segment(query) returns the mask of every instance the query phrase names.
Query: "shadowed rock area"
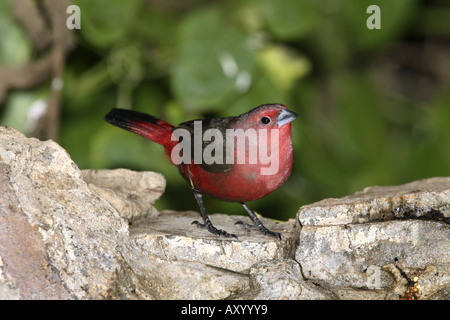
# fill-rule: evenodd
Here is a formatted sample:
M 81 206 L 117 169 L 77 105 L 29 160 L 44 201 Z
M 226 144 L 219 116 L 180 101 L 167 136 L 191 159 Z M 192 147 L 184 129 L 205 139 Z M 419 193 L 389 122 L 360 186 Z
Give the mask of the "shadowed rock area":
M 110 170 L 79 170 L 66 151 L 54 142 L 28 138 L 11 128 L 0 127 L 0 299 L 449 299 L 449 249 L 450 178 L 432 178 L 394 187 L 370 187 L 353 195 L 338 199 L 328 199 L 299 208 L 296 219 L 281 223 L 262 218 L 267 227 L 282 234 L 281 241 L 242 228 L 234 223 L 249 217 L 212 214 L 211 219 L 215 226 L 234 232 L 239 240 L 219 238 L 190 224 L 201 217 L 195 212 L 157 211 L 152 205 L 165 191 L 165 179 L 161 174 L 150 172 L 136 172 L 124 169 Z

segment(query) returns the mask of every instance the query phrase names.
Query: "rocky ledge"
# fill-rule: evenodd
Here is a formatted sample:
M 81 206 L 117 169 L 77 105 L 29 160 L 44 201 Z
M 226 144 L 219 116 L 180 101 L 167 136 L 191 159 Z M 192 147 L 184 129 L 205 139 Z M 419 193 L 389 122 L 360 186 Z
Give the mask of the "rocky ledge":
M 111 170 L 79 170 L 66 151 L 54 142 L 27 138 L 13 129 L 0 126 L 0 299 L 449 299 L 450 178 L 432 178 L 394 187 L 371 187 L 347 197 L 320 201 L 300 208 L 295 219 L 282 223 L 264 219 L 267 228 L 283 233 L 281 241 L 234 227 L 234 223 L 247 217 L 214 214 L 210 217 L 217 227 L 235 231 L 240 240 L 219 238 L 190 225 L 191 221 L 200 218 L 197 212 L 158 211 L 151 205 L 164 193 L 165 181 L 161 174 L 150 172 L 135 172 L 123 169 Z

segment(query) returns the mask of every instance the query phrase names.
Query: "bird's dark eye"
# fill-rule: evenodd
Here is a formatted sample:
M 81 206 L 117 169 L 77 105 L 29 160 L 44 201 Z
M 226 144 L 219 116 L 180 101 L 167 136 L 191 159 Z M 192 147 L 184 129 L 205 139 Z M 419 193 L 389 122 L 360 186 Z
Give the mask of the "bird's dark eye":
M 261 123 L 263 124 L 267 124 L 271 121 L 269 117 L 264 116 L 264 117 L 261 118 Z

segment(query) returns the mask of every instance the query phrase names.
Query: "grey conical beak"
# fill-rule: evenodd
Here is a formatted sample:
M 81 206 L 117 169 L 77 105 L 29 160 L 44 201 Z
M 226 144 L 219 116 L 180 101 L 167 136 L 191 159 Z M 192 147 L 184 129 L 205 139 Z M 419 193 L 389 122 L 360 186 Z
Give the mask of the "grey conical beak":
M 279 129 L 280 128 L 285 124 L 289 123 L 298 117 L 298 114 L 290 110 L 286 109 L 282 109 L 282 110 L 279 115 L 277 121 Z

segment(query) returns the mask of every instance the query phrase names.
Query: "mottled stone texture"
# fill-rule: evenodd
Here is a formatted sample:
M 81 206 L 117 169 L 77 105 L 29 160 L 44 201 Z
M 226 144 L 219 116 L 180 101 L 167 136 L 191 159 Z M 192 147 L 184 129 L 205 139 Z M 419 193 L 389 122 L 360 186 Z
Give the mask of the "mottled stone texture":
M 404 298 L 438 299 L 449 297 L 450 245 L 449 237 L 450 233 L 449 221 L 450 213 L 450 178 L 432 178 L 394 187 L 370 187 L 353 195 L 338 199 L 328 199 L 300 208 L 297 216 L 301 224 L 300 243 L 295 256 L 297 261 L 301 264 L 304 277 L 331 286 L 340 298 Z

